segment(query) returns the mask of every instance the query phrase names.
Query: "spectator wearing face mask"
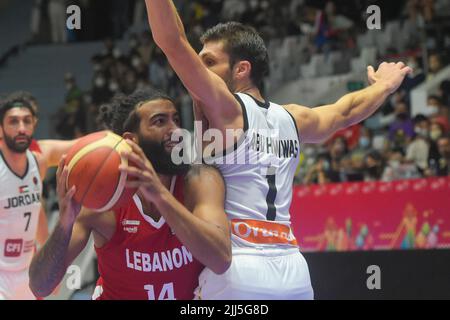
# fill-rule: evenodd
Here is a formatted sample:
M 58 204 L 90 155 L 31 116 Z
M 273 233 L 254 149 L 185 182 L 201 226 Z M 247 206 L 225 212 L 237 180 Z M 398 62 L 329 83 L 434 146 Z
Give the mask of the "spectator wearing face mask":
M 406 161 L 416 165 L 420 172 L 424 172 L 428 167 L 428 160 L 430 149 L 430 144 L 429 140 L 430 134 L 430 122 L 428 118 L 423 115 L 418 114 L 414 119 L 415 129 L 415 136 L 412 142 L 407 146 L 406 153 Z
M 441 104 L 441 101 L 439 97 L 435 95 L 429 95 L 427 99 L 427 105 L 425 109 L 426 110 L 423 110 L 424 115 L 429 116 L 435 116 L 439 115 L 440 108 Z
M 421 176 L 415 164 L 406 162 L 404 160 L 404 155 L 402 149 L 398 148 L 391 151 L 389 155 L 387 164 L 383 171 L 381 179 L 383 181 L 392 181 L 396 180 L 409 179 L 420 178 Z
M 111 97 L 111 94 L 107 86 L 107 84 L 105 76 L 103 73 L 99 73 L 97 74 L 96 74 L 93 80 L 92 95 L 92 102 L 96 105 L 98 106 L 102 104 L 107 102 Z

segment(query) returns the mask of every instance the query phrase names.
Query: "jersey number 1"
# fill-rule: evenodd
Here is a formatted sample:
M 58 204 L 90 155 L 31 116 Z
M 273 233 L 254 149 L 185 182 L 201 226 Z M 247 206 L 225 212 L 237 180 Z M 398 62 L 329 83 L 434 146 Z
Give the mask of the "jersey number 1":
M 276 183 L 275 176 L 276 178 L 275 172 L 270 172 L 275 170 L 270 170 L 273 168 L 269 168 L 268 173 L 266 177 L 268 183 L 269 189 L 266 199 L 267 207 L 268 207 L 266 216 L 267 220 L 271 221 L 275 221 L 276 216 L 276 212 L 275 201 L 277 193 Z

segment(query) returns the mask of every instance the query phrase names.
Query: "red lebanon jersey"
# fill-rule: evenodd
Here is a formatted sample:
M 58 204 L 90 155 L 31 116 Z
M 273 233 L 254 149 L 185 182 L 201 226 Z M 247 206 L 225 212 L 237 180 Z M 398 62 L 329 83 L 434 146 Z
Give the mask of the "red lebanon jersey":
M 157 223 L 151 218 L 144 214 L 142 204 L 139 198 L 136 194 L 128 206 L 116 211 L 116 231 L 111 240 L 104 246 L 96 249 L 98 260 L 98 269 L 100 276 L 92 298 L 98 300 L 188 300 L 193 299 L 195 290 L 198 285 L 198 277 L 204 266 L 197 261 L 186 247 L 182 244 L 162 217 Z M 183 204 L 183 177 L 172 178 L 171 193 Z

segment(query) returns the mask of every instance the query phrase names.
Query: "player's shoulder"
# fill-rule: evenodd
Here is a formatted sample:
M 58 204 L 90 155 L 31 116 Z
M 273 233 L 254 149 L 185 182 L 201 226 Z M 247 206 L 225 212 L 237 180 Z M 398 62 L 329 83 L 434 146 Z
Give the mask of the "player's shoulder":
M 216 168 L 212 166 L 204 164 L 196 164 L 191 167 L 185 176 L 184 187 L 184 203 L 188 209 L 192 209 L 196 204 L 214 201 L 224 201 L 225 193 L 225 183 L 221 172 Z
M 295 104 L 284 104 L 286 105 L 281 105 L 284 109 L 291 113 L 309 113 L 312 109 L 306 106 Z
M 219 169 L 213 166 L 205 164 L 193 164 L 195 165 L 191 165 L 185 175 L 185 183 L 200 182 L 205 179 L 210 179 L 219 180 L 223 181 L 223 177 Z
M 225 190 L 225 184 L 224 179 L 221 173 L 218 169 L 213 166 L 208 165 L 204 164 L 196 164 L 191 166 L 191 167 L 185 176 L 184 184 L 184 188 L 185 198 L 200 199 L 211 196 L 211 193 L 217 194 L 221 194 L 221 190 Z
M 38 168 L 42 178 L 45 176 L 45 173 L 47 169 L 47 165 L 43 155 L 42 154 L 42 153 L 34 151 L 30 151 L 32 155 L 36 161 Z

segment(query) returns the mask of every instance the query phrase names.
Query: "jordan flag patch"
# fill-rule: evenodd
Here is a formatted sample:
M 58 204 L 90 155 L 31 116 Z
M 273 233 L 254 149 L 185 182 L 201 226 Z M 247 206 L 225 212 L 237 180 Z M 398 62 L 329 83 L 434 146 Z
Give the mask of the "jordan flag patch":
M 25 186 L 20 186 L 19 189 L 19 193 L 25 193 L 29 192 L 29 188 L 26 184 Z

